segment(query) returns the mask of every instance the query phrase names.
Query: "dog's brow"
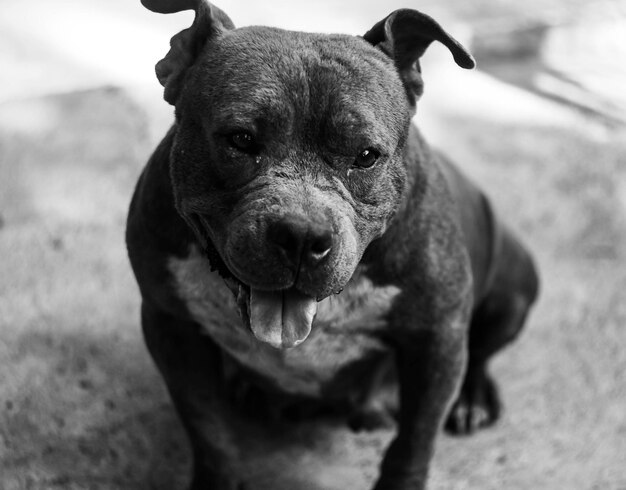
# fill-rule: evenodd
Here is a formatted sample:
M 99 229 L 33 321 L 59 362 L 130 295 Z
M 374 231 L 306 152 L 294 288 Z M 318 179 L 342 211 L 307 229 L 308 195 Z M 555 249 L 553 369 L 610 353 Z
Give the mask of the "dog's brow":
M 391 136 L 380 130 L 381 121 L 377 120 L 373 112 L 360 110 L 360 111 L 355 110 L 353 106 L 346 108 L 346 102 L 343 101 L 332 106 L 329 112 L 331 115 L 323 121 L 324 127 L 323 129 L 326 136 L 330 141 L 340 144 L 349 141 L 356 145 L 375 146 L 385 147 L 392 143 Z
M 218 126 L 225 127 L 235 127 L 253 129 L 261 129 L 267 126 L 277 126 L 277 130 L 288 124 L 292 112 L 286 103 L 257 102 L 249 100 L 247 101 L 228 105 L 214 115 L 214 120 Z

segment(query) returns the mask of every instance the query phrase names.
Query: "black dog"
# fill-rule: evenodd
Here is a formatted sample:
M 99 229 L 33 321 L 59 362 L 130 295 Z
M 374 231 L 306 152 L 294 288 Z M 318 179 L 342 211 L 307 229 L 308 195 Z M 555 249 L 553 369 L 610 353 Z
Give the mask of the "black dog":
M 229 412 L 230 389 L 242 379 L 258 393 L 280 394 L 291 414 L 294 408 L 331 407 L 355 427 L 374 427 L 387 417 L 377 395 L 389 379 L 398 386 L 397 435 L 385 455 L 375 490 L 424 489 L 437 434 L 446 419 L 449 430 L 465 434 L 495 421 L 500 409 L 496 388 L 486 371 L 489 358 L 517 335 L 537 294 L 538 280 L 531 258 L 516 239 L 499 223 L 484 195 L 441 156 L 430 150 L 411 121 L 423 88 L 419 59 L 434 39 L 447 46 L 460 67 L 473 68 L 473 57 L 431 18 L 415 10 L 397 10 L 360 37 L 312 34 L 261 27 L 235 29 L 227 15 L 204 0 L 141 0 L 149 9 L 163 13 L 195 9 L 194 25 L 173 37 L 170 51 L 155 69 L 167 101 L 176 107 L 176 121 L 151 158 L 138 183 L 128 218 L 127 240 L 130 259 L 142 293 L 142 322 L 148 348 L 160 369 L 191 440 L 195 461 L 192 489 L 243 489 L 223 444 L 221 414 Z

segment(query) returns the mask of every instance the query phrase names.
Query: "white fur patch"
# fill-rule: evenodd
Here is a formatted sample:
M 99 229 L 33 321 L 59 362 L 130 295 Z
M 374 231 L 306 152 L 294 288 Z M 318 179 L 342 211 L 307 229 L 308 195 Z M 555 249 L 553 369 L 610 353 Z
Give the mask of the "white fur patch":
M 368 278 L 357 272 L 341 294 L 327 298 L 319 303 L 311 334 L 307 340 L 293 349 L 279 350 L 258 341 L 241 321 L 233 295 L 216 272 L 211 272 L 207 260 L 193 247 L 188 257 L 184 259 L 171 258 L 168 265 L 175 282 L 179 297 L 184 301 L 193 317 L 216 342 L 242 364 L 264 376 L 286 391 L 312 396 L 320 395 L 323 388 L 342 369 L 372 353 L 387 351 L 386 347 L 376 333 L 385 326 L 384 317 L 400 291 L 396 286 L 377 287 Z
M 353 331 L 373 332 L 385 327 L 385 322 L 383 317 L 389 309 L 393 301 L 401 291 L 397 286 L 377 286 L 368 278 L 359 273 L 358 268 L 350 282 L 340 295 L 330 296 L 319 303 L 316 319 L 316 323 L 323 325 L 325 329 L 341 331 L 345 333 Z

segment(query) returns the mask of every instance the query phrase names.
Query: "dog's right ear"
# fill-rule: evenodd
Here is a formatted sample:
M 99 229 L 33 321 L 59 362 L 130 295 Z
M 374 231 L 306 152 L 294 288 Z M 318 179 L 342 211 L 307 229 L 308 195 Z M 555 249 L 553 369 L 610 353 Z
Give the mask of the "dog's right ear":
M 225 30 L 233 29 L 234 25 L 230 18 L 221 10 L 211 4 L 206 0 L 141 0 L 142 4 L 148 9 L 158 13 L 173 13 L 185 10 L 195 10 L 195 18 L 191 27 L 180 32 L 172 38 L 170 44 L 171 48 L 164 58 L 158 62 L 155 69 L 158 80 L 164 87 L 164 99 L 171 104 L 174 105 L 178 99 L 187 69 L 192 66 L 207 40 Z
M 475 67 L 475 61 L 466 49 L 440 26 L 436 21 L 424 13 L 410 9 L 398 9 L 372 27 L 363 37 L 367 41 L 381 50 L 393 60 L 404 84 L 410 99 L 414 102 L 422 95 L 423 85 L 419 60 L 430 44 L 434 41 L 438 41 L 445 45 L 451 52 L 457 65 L 466 69 L 471 69 Z

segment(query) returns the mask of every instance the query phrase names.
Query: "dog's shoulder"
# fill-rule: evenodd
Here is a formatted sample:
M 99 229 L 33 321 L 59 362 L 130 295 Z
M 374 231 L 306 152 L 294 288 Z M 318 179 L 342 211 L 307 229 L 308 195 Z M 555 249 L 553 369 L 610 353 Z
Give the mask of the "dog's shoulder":
M 143 299 L 153 302 L 156 306 L 174 313 L 185 311 L 181 304 L 177 304 L 171 292 L 171 283 L 167 266 L 167 261 L 170 256 L 185 256 L 193 237 L 174 207 L 173 192 L 169 175 L 169 160 L 177 126 L 173 126 L 155 150 L 142 172 L 136 186 L 131 202 L 126 225 L 126 243 L 131 264 L 139 283 Z
M 466 174 L 443 153 L 436 152 L 436 160 L 441 170 L 453 200 L 464 240 L 471 262 L 475 301 L 479 301 L 489 289 L 492 282 L 498 252 L 501 247 L 503 231 L 502 225 L 495 213 L 488 197 Z
M 364 261 L 370 265 L 373 275 L 380 284 L 390 283 L 403 286 L 405 294 L 404 306 L 426 316 L 425 323 L 436 323 L 436 314 L 450 310 L 455 303 L 459 307 L 459 297 L 462 301 L 471 300 L 472 275 L 469 254 L 465 243 L 454 190 L 448 181 L 438 154 L 433 151 L 415 126 L 411 125 L 405 151 L 405 163 L 407 175 L 405 192 L 400 207 L 385 234 L 371 245 L 364 256 Z

